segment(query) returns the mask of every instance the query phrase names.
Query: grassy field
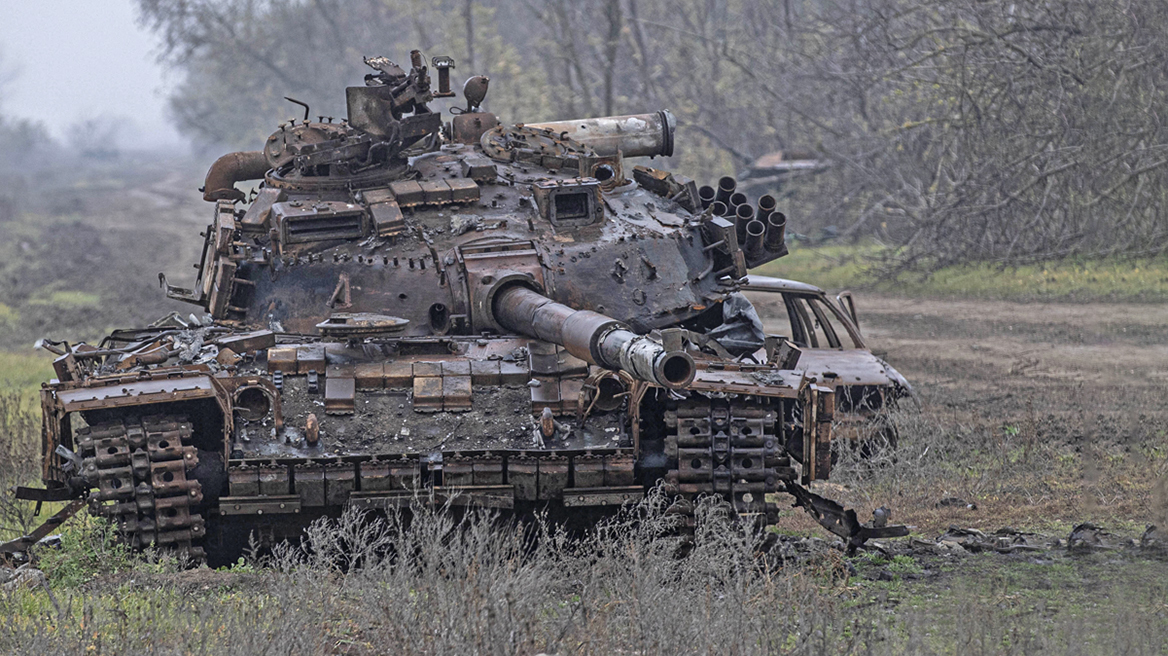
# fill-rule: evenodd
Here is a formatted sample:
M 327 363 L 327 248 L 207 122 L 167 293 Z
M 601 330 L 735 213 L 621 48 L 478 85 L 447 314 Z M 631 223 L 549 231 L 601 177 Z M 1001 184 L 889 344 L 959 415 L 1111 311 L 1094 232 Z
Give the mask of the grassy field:
M 193 569 L 156 554 L 133 556 L 115 543 L 106 526 L 92 520 L 71 525 L 61 550 L 44 552 L 40 564 L 50 573 L 48 585 L 24 585 L 0 594 L 0 647 L 5 653 L 200 654 L 538 654 L 684 653 L 795 654 L 1153 654 L 1168 649 L 1168 570 L 1162 561 L 1131 549 L 1075 555 L 1060 551 L 1010 556 L 994 553 L 952 556 L 863 554 L 850 560 L 830 549 L 810 549 L 797 559 L 758 556 L 758 541 L 734 523 L 717 519 L 714 506 L 700 513 L 694 551 L 681 560 L 673 556 L 664 505 L 653 499 L 586 538 L 568 539 L 540 523 L 519 531 L 489 514 L 460 519 L 420 510 L 408 527 L 393 516 L 370 524 L 354 516 L 316 525 L 302 546 L 219 570 Z
M 845 246 L 839 245 L 811 246 L 796 243 L 788 256 L 754 269 L 753 273 L 806 281 L 831 290 L 851 289 L 892 293 L 908 296 L 937 296 L 1024 301 L 1035 300 L 1161 302 L 1168 299 L 1168 258 L 1076 260 L 1012 267 L 981 264 L 948 267 L 931 273 L 903 273 L 891 278 L 882 275 L 882 248 L 872 245 Z
M 41 383 L 53 378 L 52 360 L 54 356 L 46 351 L 33 349 L 31 345 L 26 351 L 0 351 L 0 390 L 16 390 L 30 395 L 40 388 Z
M 775 531 L 785 537 L 765 550 L 760 537 L 706 506 L 699 516 L 694 553 L 679 560 L 664 504 L 655 497 L 586 535 L 568 536 L 540 523 L 519 526 L 488 514 L 457 518 L 421 509 L 409 525 L 392 516 L 371 522 L 353 516 L 318 524 L 300 545 L 249 555 L 231 568 L 191 568 L 161 553 L 134 554 L 118 543 L 107 524 L 82 515 L 64 527 L 60 548 L 39 548 L 37 564 L 47 576 L 0 590 L 0 653 L 204 654 L 487 654 L 735 653 L 746 654 L 1150 654 L 1168 651 L 1168 572 L 1163 553 L 1134 547 L 1168 471 L 1168 450 L 1155 425 L 1109 428 L 1123 440 L 1102 440 L 1088 448 L 1066 439 L 1067 425 L 1043 415 L 1031 420 L 993 402 L 994 422 L 945 406 L 944 389 L 925 387 L 920 410 L 905 408 L 893 416 L 901 444 L 864 461 L 846 449 L 823 493 L 855 505 L 863 517 L 877 505 L 893 505 L 896 520 L 909 522 L 921 544 L 895 539 L 849 559 L 800 510 L 785 509 Z M 1034 552 L 938 554 L 928 545 L 951 524 L 992 529 L 1007 525 L 1065 539 L 1073 524 L 1088 518 L 1111 529 L 1110 549 L 1076 554 L 1059 545 Z M 3 433 L 21 437 L 15 448 L 35 441 L 35 421 L 10 415 Z M 979 504 L 978 510 L 940 506 L 936 500 L 955 494 Z

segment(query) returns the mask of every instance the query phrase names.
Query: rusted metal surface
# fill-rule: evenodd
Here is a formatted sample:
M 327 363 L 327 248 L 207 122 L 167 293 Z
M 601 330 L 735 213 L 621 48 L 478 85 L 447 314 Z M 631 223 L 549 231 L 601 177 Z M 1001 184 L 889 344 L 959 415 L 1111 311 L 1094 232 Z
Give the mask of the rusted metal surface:
M 907 536 L 909 531 L 908 527 L 895 525 L 875 526 L 866 526 L 860 523 L 854 510 L 844 508 L 838 503 L 815 494 L 792 482 L 786 482 L 786 491 L 794 497 L 796 506 L 802 507 L 826 529 L 845 540 L 849 555 L 851 555 L 869 539 L 876 539 Z
M 79 511 L 87 504 L 88 498 L 79 498 L 71 501 L 30 533 L 14 540 L 0 544 L 0 564 L 9 563 L 13 557 L 19 554 L 25 554 L 35 544 L 46 537 Z
M 553 301 L 526 287 L 515 285 L 504 290 L 495 298 L 494 311 L 497 320 L 505 328 L 565 347 L 568 352 L 580 359 L 610 369 L 624 371 L 636 378 L 672 389 L 684 388 L 693 381 L 695 369 L 692 357 L 682 351 L 667 351 L 664 346 L 648 337 L 640 336 L 625 328 L 612 318 L 587 310 L 576 310 Z
M 805 283 L 751 274 L 742 288 L 758 300 L 774 302 L 777 314 L 786 315 L 787 320 L 777 319 L 777 325 L 787 333 L 784 337 L 795 341 L 802 352 L 796 368 L 805 375 L 835 389 L 845 421 L 850 414 L 871 417 L 884 409 L 885 404 L 911 395 L 913 390 L 907 380 L 893 367 L 870 351 L 860 331 L 851 294 L 841 295 L 833 304 L 822 289 Z
M 196 558 L 203 557 L 201 541 L 205 533 L 204 519 L 192 510 L 203 500 L 202 484 L 189 475 L 199 464 L 198 449 L 191 444 L 192 425 L 180 417 L 153 415 L 139 419 L 120 419 L 93 424 L 78 431 L 78 449 L 83 458 L 82 474 L 89 486 L 96 488 L 89 496 L 91 512 L 110 518 L 132 546 L 139 548 L 155 544 L 175 547 Z
M 402 332 L 409 323 L 408 319 L 373 313 L 336 313 L 316 326 L 322 336 L 329 337 L 349 337 Z
M 449 124 L 428 106 L 434 96 L 426 60 L 415 50 L 407 67 L 372 57 L 365 86 L 347 89 L 348 120 L 299 120 L 279 126 L 259 152 L 230 154 L 212 167 L 205 190 L 213 205 L 195 283 L 189 290 L 163 283 L 168 297 L 200 306 L 189 321 L 174 315 L 144 329 L 116 331 L 97 346 L 44 342 L 57 356 L 54 380 L 42 389 L 44 480 L 55 488 L 93 499 L 94 511 L 115 520 L 130 543 L 171 546 L 192 555 L 224 553 L 231 538 L 259 528 L 265 537 L 295 535 L 306 522 L 349 506 L 387 510 L 427 502 L 530 512 L 540 508 L 615 507 L 635 500 L 661 481 L 682 501 L 716 493 L 765 526 L 777 513 L 765 496 L 829 474 L 835 392 L 829 371 L 797 341 L 764 335 L 742 290 L 750 267 L 785 255 L 785 219 L 768 196 L 749 203 L 732 177 L 702 189 L 690 178 L 624 160 L 673 153 L 673 118 L 666 112 L 529 125 L 503 123 L 481 107 L 488 81 L 476 76 L 465 86 L 466 109 Z M 263 177 L 250 205 L 233 183 Z M 454 61 L 434 58 L 443 96 Z M 802 318 L 813 324 L 820 310 L 804 308 Z
M 203 190 L 203 198 L 207 201 L 227 200 L 242 201 L 245 195 L 234 187 L 235 183 L 244 181 L 261 179 L 270 167 L 266 157 L 262 151 L 230 153 L 221 157 L 213 163 L 207 174 Z

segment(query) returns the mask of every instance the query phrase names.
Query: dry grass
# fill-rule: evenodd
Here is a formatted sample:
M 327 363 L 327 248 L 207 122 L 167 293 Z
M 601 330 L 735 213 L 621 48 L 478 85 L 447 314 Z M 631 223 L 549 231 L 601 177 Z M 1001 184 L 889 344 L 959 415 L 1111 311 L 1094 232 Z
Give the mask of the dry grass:
M 315 524 L 301 546 L 285 546 L 260 559 L 222 571 L 183 571 L 171 560 L 140 560 L 132 570 L 106 575 L 79 587 L 56 586 L 55 604 L 41 589 L 0 592 L 0 650 L 5 653 L 202 654 L 929 654 L 1156 653 L 1168 645 L 1168 623 L 1163 612 L 1168 580 L 1146 561 L 1129 563 L 1086 594 L 1073 564 L 1039 574 L 1058 596 L 1026 594 L 1018 570 L 996 569 L 987 560 L 972 563 L 979 578 L 934 580 L 915 589 L 900 581 L 884 584 L 851 578 L 847 559 L 830 549 L 798 565 L 758 555 L 760 538 L 710 502 L 701 506 L 694 550 L 685 559 L 675 557 L 674 542 L 660 536 L 673 530 L 664 499 L 655 495 L 584 536 L 571 537 L 540 521 L 518 526 L 486 513 L 462 516 L 416 507 L 409 522 L 400 514 L 376 519 L 354 513 Z
M 33 483 L 37 477 L 40 458 L 39 447 L 40 424 L 39 407 L 32 402 L 29 395 L 11 391 L 0 391 L 0 542 L 9 540 L 24 534 L 32 527 L 32 504 L 17 501 L 7 492 L 13 485 L 28 485 Z
M 539 520 L 518 524 L 488 513 L 460 515 L 417 507 L 409 515 L 363 516 L 356 512 L 314 524 L 300 545 L 284 545 L 225 570 L 185 569 L 184 564 L 153 553 L 133 556 L 112 542 L 109 527 L 97 520 L 77 520 L 67 529 L 64 549 L 39 554 L 52 590 L 17 588 L 0 591 L 0 652 L 16 654 L 452 654 L 1019 654 L 1046 653 L 1161 653 L 1168 645 L 1168 578 L 1160 562 L 1118 554 L 1093 560 L 1054 555 L 1024 561 L 996 555 L 953 562 L 922 557 L 885 564 L 877 553 L 850 560 L 828 548 L 795 563 L 760 551 L 764 539 L 709 500 L 699 506 L 695 548 L 685 559 L 676 557 L 675 525 L 662 496 L 655 494 L 581 536 Z M 893 501 L 899 516 L 930 530 L 951 522 L 948 511 L 1002 525 L 989 508 L 1028 499 L 1037 508 L 1074 507 L 1085 497 L 1099 500 L 1102 515 L 1116 512 L 1108 497 L 1120 489 L 1140 503 L 1165 466 L 1162 454 L 1141 461 L 1075 456 L 1072 444 L 1044 439 L 1044 423 L 993 425 L 972 415 L 959 419 L 927 409 L 894 412 L 901 445 L 866 462 L 842 452 L 835 487 L 873 506 Z M 13 401 L 4 406 L 9 435 L 35 436 L 32 410 Z M 983 505 L 977 514 L 933 508 L 937 494 L 962 495 Z M 871 565 L 922 579 L 885 582 L 866 579 Z M 11 457 L 3 474 L 13 481 L 30 473 Z M 1074 493 L 1057 478 L 1092 482 Z
M 959 411 L 929 403 L 922 409 L 909 404 L 889 413 L 900 437 L 896 449 L 882 448 L 864 459 L 855 450 L 843 448 L 831 481 L 850 502 L 865 510 L 883 505 L 894 507 L 896 519 L 919 527 L 926 534 L 942 531 L 951 524 L 987 529 L 1011 526 L 1060 531 L 1085 520 L 1142 532 L 1144 522 L 1164 524 L 1166 509 L 1162 488 L 1168 469 L 1168 452 L 1154 425 L 1148 424 L 1142 436 L 1123 434 L 1107 438 L 1108 433 L 1084 424 L 1098 419 L 1080 414 L 1039 414 L 1029 408 L 1018 415 L 993 418 L 974 411 Z M 978 506 L 972 510 L 963 504 L 941 505 L 942 499 L 960 499 Z
M 1010 266 L 994 263 L 979 263 L 952 265 L 925 273 L 901 272 L 892 276 L 880 267 L 898 256 L 896 250 L 869 243 L 846 245 L 830 242 L 822 245 L 794 244 L 788 256 L 756 268 L 753 273 L 812 282 L 824 288 L 878 291 L 912 297 L 944 297 L 1016 300 L 1020 301 L 1045 300 L 1162 302 L 1168 295 L 1168 265 L 1162 257 L 1146 258 L 1120 258 L 1070 259 L 1062 261 Z
M 755 557 L 761 537 L 745 529 L 713 503 L 701 507 L 702 525 L 689 558 L 675 558 L 673 541 L 659 538 L 674 525 L 661 496 L 654 496 L 586 536 L 573 539 L 544 522 L 510 525 L 489 514 L 455 515 L 417 508 L 408 522 L 398 515 L 373 520 L 354 513 L 315 524 L 300 547 L 284 546 L 261 561 L 264 583 L 243 591 L 218 589 L 198 595 L 174 594 L 125 582 L 101 591 L 99 583 L 62 601 L 62 618 L 30 612 L 31 593 L 0 596 L 0 647 L 8 653 L 82 652 L 92 645 L 103 653 L 164 653 L 531 654 L 540 653 L 808 653 L 849 651 L 875 631 L 866 618 L 846 615 L 841 578 L 823 575 L 838 570 L 838 556 L 806 571 L 784 571 Z

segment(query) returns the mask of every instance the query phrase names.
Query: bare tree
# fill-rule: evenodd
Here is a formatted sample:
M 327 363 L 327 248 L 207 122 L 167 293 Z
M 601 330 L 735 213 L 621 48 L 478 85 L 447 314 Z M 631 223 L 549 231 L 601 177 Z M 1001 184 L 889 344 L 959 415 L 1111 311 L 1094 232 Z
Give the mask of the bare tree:
M 0 169 L 25 170 L 53 148 L 53 140 L 43 123 L 34 120 L 10 117 L 4 112 L 3 101 L 8 95 L 7 91 L 20 74 L 19 66 L 7 61 L 4 51 L 0 48 L 0 153 L 5 154 L 0 160 Z
M 971 260 L 1013 263 L 1070 256 L 1161 252 L 1166 239 L 1168 39 L 1168 7 L 1160 0 L 992 3 L 978 0 L 583 0 L 441 0 L 423 5 L 402 0 L 138 0 L 143 22 L 164 36 L 165 58 L 188 74 L 171 99 L 180 127 L 203 141 L 253 146 L 277 121 L 291 115 L 282 95 L 301 98 L 328 115 L 342 112 L 343 86 L 359 81 L 358 57 L 420 47 L 459 58 L 461 70 L 492 75 L 491 109 L 512 122 L 648 111 L 669 107 L 680 119 L 679 154 L 671 163 L 702 180 L 741 169 L 770 151 L 806 150 L 830 165 L 823 173 L 777 188 L 801 233 L 830 225 L 852 238 L 878 238 L 889 245 L 890 269 L 928 269 Z

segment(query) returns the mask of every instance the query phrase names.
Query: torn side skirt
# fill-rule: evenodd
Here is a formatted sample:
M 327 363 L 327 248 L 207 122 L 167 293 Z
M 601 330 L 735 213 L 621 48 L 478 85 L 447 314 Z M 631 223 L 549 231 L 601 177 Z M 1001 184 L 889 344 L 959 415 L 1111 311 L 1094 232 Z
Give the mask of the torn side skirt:
M 786 491 L 795 498 L 794 506 L 804 508 L 824 528 L 846 541 L 848 554 L 851 555 L 869 539 L 880 538 L 903 537 L 909 535 L 909 530 L 906 526 L 898 525 L 879 527 L 868 527 L 860 523 L 853 509 L 846 509 L 838 503 L 813 493 L 794 482 L 786 481 Z

